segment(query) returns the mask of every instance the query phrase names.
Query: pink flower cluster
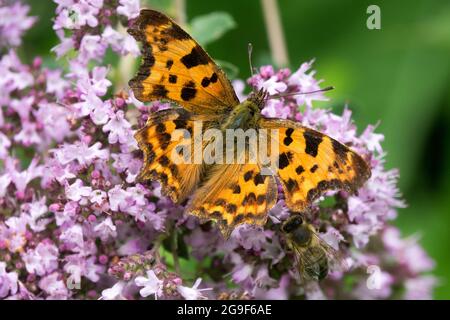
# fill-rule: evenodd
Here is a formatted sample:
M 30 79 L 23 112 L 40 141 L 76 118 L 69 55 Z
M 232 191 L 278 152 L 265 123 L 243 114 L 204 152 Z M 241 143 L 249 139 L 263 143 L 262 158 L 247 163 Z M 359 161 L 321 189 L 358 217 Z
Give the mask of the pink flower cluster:
M 0 20 L 0 49 L 6 53 L 0 58 L 0 223 L 0 298 L 15 299 L 194 299 L 217 298 L 223 299 L 356 298 L 430 298 L 436 281 L 428 272 L 433 268 L 433 263 L 414 238 L 402 239 L 397 229 L 387 223 L 396 217 L 396 208 L 404 206 L 396 186 L 398 172 L 384 170 L 383 136 L 369 126 L 359 135 L 351 119 L 351 112 L 347 107 L 342 115 L 336 115 L 328 110 L 313 108 L 314 100 L 325 100 L 324 94 L 298 95 L 269 101 L 263 112 L 268 117 L 290 118 L 317 129 L 349 145 L 370 159 L 372 177 L 356 196 L 341 192 L 330 192 L 325 197 L 339 200 L 327 207 L 321 199 L 312 206 L 311 219 L 320 229 L 323 239 L 343 252 L 351 267 L 346 273 L 334 272 L 318 286 L 305 288 L 299 284 L 297 272 L 279 225 L 289 216 L 282 197 L 269 215 L 269 220 L 264 229 L 243 225 L 235 230 L 228 241 L 224 241 L 217 228 L 211 223 L 200 224 L 196 218 L 185 215 L 183 206 L 175 205 L 161 194 L 158 183 L 141 184 L 134 182 L 143 161 L 132 134 L 151 113 L 171 106 L 160 103 L 145 105 L 136 100 L 130 91 L 115 86 L 110 77 L 113 67 L 102 64 L 108 47 L 119 56 L 139 56 L 138 44 L 122 30 L 139 14 L 139 0 L 110 1 L 106 0 L 55 0 L 57 6 L 54 28 L 61 42 L 53 50 L 59 58 L 63 57 L 69 61 L 69 71 L 45 69 L 38 57 L 30 64 L 21 63 L 13 47 L 20 44 L 20 36 L 36 19 L 26 16 L 28 7 L 19 3 L 1 6 L 0 15 L 22 15 L 22 19 Z M 293 73 L 286 69 L 276 71 L 268 65 L 248 81 L 255 88 L 263 87 L 271 93 L 305 92 L 320 89 L 309 62 Z M 243 82 L 236 82 L 236 89 L 243 88 Z

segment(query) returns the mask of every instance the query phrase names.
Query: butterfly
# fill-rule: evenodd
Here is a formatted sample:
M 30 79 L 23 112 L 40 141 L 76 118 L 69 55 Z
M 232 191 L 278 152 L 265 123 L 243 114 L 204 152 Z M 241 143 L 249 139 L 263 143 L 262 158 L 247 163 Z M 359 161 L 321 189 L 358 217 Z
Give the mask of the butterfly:
M 266 118 L 261 113 L 269 94 L 263 90 L 251 93 L 247 100 L 240 102 L 230 82 L 224 73 L 194 39 L 170 18 L 160 12 L 144 9 L 128 31 L 141 45 L 142 61 L 136 76 L 129 81 L 129 85 L 137 99 L 143 102 L 158 100 L 168 100 L 178 106 L 151 114 L 144 127 L 136 131 L 135 138 L 144 155 L 143 166 L 138 177 L 139 181 L 160 181 L 162 192 L 176 203 L 181 203 L 191 197 L 187 211 L 203 220 L 211 220 L 216 222 L 224 236 L 228 237 L 236 226 L 243 223 L 262 226 L 266 223 L 268 212 L 277 202 L 279 182 L 282 186 L 287 207 L 295 211 L 302 212 L 326 190 L 341 189 L 354 193 L 371 175 L 370 168 L 362 157 L 343 144 L 326 135 L 290 120 Z M 237 129 L 275 132 L 276 153 L 269 150 L 271 160 L 276 160 L 277 166 L 269 168 L 273 175 L 263 174 L 268 164 L 256 161 L 249 161 L 248 153 L 235 156 L 245 160 L 232 163 L 207 164 L 201 161 L 174 161 L 173 155 L 179 152 L 179 146 L 193 147 L 194 141 L 176 133 L 180 130 L 192 132 L 198 122 L 202 123 L 202 133 L 209 129 Z M 200 154 L 212 141 L 208 140 L 200 143 Z M 193 158 L 198 152 L 187 156 Z

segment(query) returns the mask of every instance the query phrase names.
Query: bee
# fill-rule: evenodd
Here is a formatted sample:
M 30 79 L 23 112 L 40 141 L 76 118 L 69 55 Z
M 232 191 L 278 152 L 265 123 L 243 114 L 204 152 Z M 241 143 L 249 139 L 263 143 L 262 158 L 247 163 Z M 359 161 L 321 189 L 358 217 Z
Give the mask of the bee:
M 330 269 L 335 264 L 341 269 L 346 269 L 344 261 L 338 252 L 319 237 L 313 225 L 307 223 L 302 215 L 298 214 L 294 214 L 283 223 L 281 229 L 286 237 L 288 247 L 294 254 L 301 278 L 306 281 L 322 281 L 328 274 Z

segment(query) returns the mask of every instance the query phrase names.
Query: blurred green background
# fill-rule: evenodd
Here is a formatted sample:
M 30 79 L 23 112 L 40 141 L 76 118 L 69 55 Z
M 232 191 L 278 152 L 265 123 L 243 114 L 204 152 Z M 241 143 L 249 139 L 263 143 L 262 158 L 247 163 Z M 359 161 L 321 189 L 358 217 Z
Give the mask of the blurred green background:
M 331 100 L 325 104 L 339 114 L 346 102 L 353 111 L 356 122 L 361 131 L 367 124 L 380 123 L 377 131 L 385 134 L 384 148 L 387 152 L 387 167 L 401 169 L 400 187 L 408 204 L 407 208 L 399 210 L 399 217 L 394 223 L 401 229 L 404 236 L 414 234 L 421 234 L 421 243 L 437 263 L 435 273 L 441 284 L 435 291 L 435 299 L 450 299 L 450 169 L 450 42 L 450 2 L 446 0 L 404 0 L 366 1 L 336 0 L 297 1 L 279 0 L 278 2 L 291 68 L 297 68 L 301 62 L 316 58 L 317 77 L 325 79 L 325 85 L 333 85 L 337 89 L 326 94 Z M 247 42 L 253 42 L 255 66 L 272 62 L 261 3 L 257 0 L 231 1 L 187 0 L 185 4 L 188 24 L 195 17 L 217 11 L 229 13 L 236 23 L 235 27 L 223 35 L 220 40 L 208 44 L 207 48 L 212 57 L 230 63 L 238 68 L 237 78 L 246 78 L 249 74 L 247 51 Z M 58 42 L 52 28 L 52 21 L 55 4 L 50 1 L 30 0 L 31 14 L 39 17 L 39 21 L 31 31 L 27 33 L 21 54 L 24 59 L 31 61 L 33 56 L 41 55 L 48 66 L 56 66 L 55 57 L 48 50 Z M 367 30 L 367 6 L 375 4 L 381 8 L 381 30 Z M 141 0 L 142 6 L 164 9 L 171 8 L 171 0 Z M 111 65 L 118 62 L 112 58 Z

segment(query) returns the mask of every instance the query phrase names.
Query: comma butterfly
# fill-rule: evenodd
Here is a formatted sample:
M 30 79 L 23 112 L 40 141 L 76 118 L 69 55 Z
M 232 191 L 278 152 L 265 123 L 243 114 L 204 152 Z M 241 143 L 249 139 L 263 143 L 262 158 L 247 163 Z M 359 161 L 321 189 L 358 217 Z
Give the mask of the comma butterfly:
M 216 221 L 224 236 L 228 237 L 236 225 L 243 223 L 264 225 L 267 219 L 267 212 L 276 204 L 278 190 L 275 175 L 283 187 L 287 207 L 295 211 L 303 211 L 326 190 L 339 189 L 355 192 L 371 175 L 370 169 L 363 158 L 349 148 L 328 136 L 289 120 L 265 118 L 260 112 L 269 95 L 262 90 L 251 94 L 242 104 L 238 99 L 230 82 L 222 71 L 195 40 L 172 20 L 162 13 L 151 10 L 143 10 L 128 31 L 136 40 L 142 43 L 142 62 L 137 75 L 128 83 L 139 101 L 168 100 L 182 107 L 167 109 L 152 114 L 144 127 L 137 131 L 135 137 L 144 155 L 144 164 L 138 179 L 145 180 L 156 180 L 161 183 L 163 192 L 178 204 L 192 195 L 187 211 L 203 219 Z M 267 166 L 261 162 L 223 163 L 208 164 L 194 162 L 179 163 L 171 156 L 178 151 L 179 145 L 192 146 L 195 142 L 184 137 L 175 137 L 178 128 L 193 133 L 196 121 L 201 121 L 203 125 L 201 130 L 216 129 L 223 132 L 229 129 L 235 129 L 276 132 L 277 153 L 269 151 L 271 158 L 277 160 L 277 168 L 272 167 L 273 176 L 262 172 Z M 211 143 L 211 139 L 200 143 L 201 152 Z M 194 152 L 191 158 L 198 154 Z

